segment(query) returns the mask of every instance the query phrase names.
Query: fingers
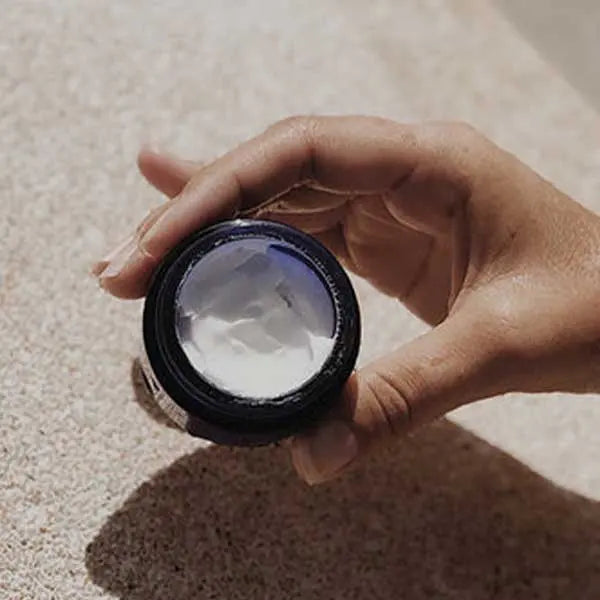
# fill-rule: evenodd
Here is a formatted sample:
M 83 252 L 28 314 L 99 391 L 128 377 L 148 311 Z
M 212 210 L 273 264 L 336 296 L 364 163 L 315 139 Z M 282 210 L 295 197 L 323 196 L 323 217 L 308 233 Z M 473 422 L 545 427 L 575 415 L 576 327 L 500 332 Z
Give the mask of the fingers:
M 437 177 L 462 180 L 473 170 L 482 153 L 474 151 L 468 135 L 459 128 L 450 135 L 443 126 L 419 126 L 403 125 L 382 119 L 363 117 L 300 117 L 283 121 L 202 169 L 195 171 L 182 164 L 146 153 L 140 157 L 140 167 L 152 182 L 170 194 L 176 193 L 192 171 L 192 176 L 179 194 L 143 233 L 130 256 L 118 261 L 122 268 L 108 277 L 105 271 L 101 279 L 103 287 L 116 295 L 129 295 L 143 293 L 140 277 L 180 240 L 192 232 L 221 219 L 230 218 L 239 211 L 251 210 L 303 184 L 331 191 L 359 194 L 387 194 L 402 187 L 414 173 L 424 172 L 426 178 Z
M 323 187 L 341 190 L 354 189 L 361 191 L 384 188 L 408 174 L 416 161 L 412 128 L 380 119 L 362 117 L 296 118 L 281 122 L 193 175 L 180 194 L 141 237 L 135 247 L 127 246 L 128 256 L 119 256 L 116 263 L 121 269 L 105 271 L 99 277 L 105 290 L 120 296 L 131 297 L 143 290 L 141 278 L 151 265 L 155 266 L 163 255 L 182 238 L 203 226 L 234 215 L 238 210 L 250 209 L 271 198 L 277 197 L 301 183 L 311 182 Z M 173 192 L 187 175 L 186 169 L 170 165 L 165 169 L 165 159 L 145 154 L 140 161 L 145 171 L 160 188 Z
M 126 298 L 137 298 L 144 294 L 156 261 L 139 247 L 140 240 L 146 232 L 170 206 L 168 201 L 150 212 L 139 225 L 136 231 L 101 260 L 94 264 L 91 270 L 92 274 L 98 277 L 102 287 L 107 286 L 110 292 L 119 297 Z M 184 160 L 168 154 L 163 154 L 144 148 L 138 154 L 138 167 L 149 183 L 159 191 L 172 198 L 179 194 L 194 173 L 201 167 L 200 163 Z
M 139 237 L 136 231 L 112 252 L 92 267 L 92 273 L 97 276 L 101 286 L 112 294 L 120 298 L 127 299 L 139 298 L 145 294 L 157 262 L 154 258 L 145 254 L 139 245 Z
M 280 199 L 254 214 L 256 217 L 278 221 L 292 226 L 314 235 L 325 232 L 334 228 L 342 222 L 347 208 L 347 196 L 329 193 L 325 191 L 306 188 L 298 188 L 292 190 Z
M 385 196 L 384 201 L 385 206 L 389 212 L 397 221 L 426 234 L 436 237 L 444 236 L 450 233 L 455 222 L 456 215 L 464 209 L 469 196 L 470 188 L 465 185 L 449 185 L 447 181 L 437 178 L 434 174 L 414 173 L 411 179 Z
M 200 163 L 184 160 L 168 154 L 155 152 L 147 148 L 143 148 L 138 155 L 138 166 L 141 173 L 157 190 L 171 198 L 175 197 L 180 193 L 196 171 L 201 167 Z
M 500 377 L 496 372 L 497 336 L 493 335 L 485 321 L 484 313 L 468 311 L 460 315 L 454 315 L 433 330 L 392 354 L 369 365 L 356 373 L 348 383 L 335 413 L 311 430 L 296 437 L 292 444 L 292 460 L 299 475 L 310 484 L 320 483 L 336 476 L 390 436 L 405 433 L 420 425 L 438 417 L 462 404 L 502 391 L 499 386 Z
M 379 119 L 332 117 L 328 118 L 298 118 L 285 121 L 272 127 L 260 136 L 240 146 L 194 176 L 185 188 L 180 197 L 145 236 L 142 243 L 147 252 L 154 256 L 160 256 L 184 236 L 212 221 L 230 216 L 239 210 L 251 209 L 267 200 L 278 196 L 303 183 L 313 183 L 332 190 L 363 192 L 386 189 L 411 171 L 417 159 L 412 128 Z

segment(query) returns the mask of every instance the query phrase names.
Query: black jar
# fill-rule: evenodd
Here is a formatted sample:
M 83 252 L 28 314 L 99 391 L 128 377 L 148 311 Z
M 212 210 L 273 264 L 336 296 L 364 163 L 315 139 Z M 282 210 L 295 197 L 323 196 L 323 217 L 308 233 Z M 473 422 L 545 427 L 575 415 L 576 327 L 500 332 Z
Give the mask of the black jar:
M 220 223 L 198 232 L 183 241 L 166 256 L 155 272 L 144 304 L 142 366 L 146 381 L 157 403 L 173 421 L 192 435 L 229 445 L 257 445 L 271 443 L 291 435 L 310 425 L 333 405 L 354 368 L 360 343 L 360 316 L 356 297 L 349 278 L 334 256 L 314 238 L 289 226 L 271 221 L 249 220 L 233 220 Z M 241 363 L 234 354 L 230 363 L 216 360 L 210 347 L 201 349 L 199 356 L 213 361 L 220 373 L 218 381 L 198 367 L 194 348 L 211 336 L 200 336 L 200 341 L 192 347 L 187 331 L 208 309 L 201 303 L 210 297 L 220 313 L 231 314 L 231 303 L 244 311 L 243 323 L 252 328 L 253 309 L 271 324 L 262 306 L 249 307 L 257 293 L 275 281 L 261 280 L 267 267 L 275 270 L 279 278 L 274 289 L 296 315 L 302 306 L 306 314 L 299 317 L 309 322 L 320 341 L 330 339 L 330 349 L 312 374 L 289 389 L 281 389 L 282 364 L 292 372 L 291 364 L 284 364 L 280 349 L 269 356 L 269 347 L 259 349 L 264 354 L 256 359 L 256 380 L 247 378 L 253 374 L 245 371 L 242 379 L 239 364 L 249 368 L 255 363 Z M 251 395 L 236 387 L 239 377 L 255 388 Z M 245 301 L 243 281 L 254 287 Z M 278 390 L 275 394 L 255 393 L 264 382 L 264 390 Z M 197 314 L 190 313 L 190 299 L 199 306 Z M 276 335 L 288 335 L 282 322 Z M 299 339 L 298 346 L 301 352 L 305 338 Z M 231 385 L 218 383 L 230 379 Z

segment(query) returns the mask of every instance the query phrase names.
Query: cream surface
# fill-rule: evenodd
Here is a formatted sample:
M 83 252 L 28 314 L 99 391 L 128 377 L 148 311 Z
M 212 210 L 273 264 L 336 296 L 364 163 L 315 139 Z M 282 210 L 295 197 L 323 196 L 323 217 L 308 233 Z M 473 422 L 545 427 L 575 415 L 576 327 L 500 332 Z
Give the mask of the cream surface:
M 333 344 L 334 315 L 332 302 L 324 286 L 312 270 L 300 260 L 278 248 L 269 241 L 255 239 L 228 243 L 213 251 L 194 266 L 180 289 L 178 303 L 178 338 L 191 365 L 206 379 L 223 390 L 239 396 L 255 398 L 277 397 L 298 388 L 317 372 L 330 354 Z

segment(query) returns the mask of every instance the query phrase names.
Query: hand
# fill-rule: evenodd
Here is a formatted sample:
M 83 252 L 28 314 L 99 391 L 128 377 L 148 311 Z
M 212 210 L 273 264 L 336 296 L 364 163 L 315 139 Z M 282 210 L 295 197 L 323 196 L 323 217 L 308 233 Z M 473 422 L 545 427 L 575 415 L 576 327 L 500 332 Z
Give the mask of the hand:
M 190 232 L 242 211 L 291 224 L 313 234 L 336 254 L 345 266 L 403 304 L 434 327 L 427 334 L 356 372 L 348 382 L 335 414 L 291 442 L 294 463 L 300 475 L 311 484 L 331 478 L 391 434 L 403 433 L 462 404 L 510 391 L 558 391 L 588 392 L 600 390 L 600 218 L 563 194 L 516 159 L 464 124 L 403 125 L 381 119 L 360 117 L 308 118 L 286 119 L 206 167 L 147 151 L 140 154 L 139 167 L 150 182 L 172 199 L 149 215 L 132 238 L 110 259 L 95 266 L 103 288 L 120 297 L 143 296 L 151 272 L 165 252 Z

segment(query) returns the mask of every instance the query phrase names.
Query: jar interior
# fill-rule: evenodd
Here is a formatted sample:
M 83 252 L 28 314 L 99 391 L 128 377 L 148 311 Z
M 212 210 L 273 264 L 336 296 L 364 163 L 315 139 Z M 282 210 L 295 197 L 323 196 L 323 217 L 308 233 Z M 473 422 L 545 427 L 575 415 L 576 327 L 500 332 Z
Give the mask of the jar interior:
M 275 398 L 296 390 L 318 373 L 330 354 L 334 344 L 336 317 L 334 303 L 329 290 L 308 258 L 291 245 L 281 241 L 257 237 L 230 241 L 221 244 L 199 259 L 187 273 L 179 288 L 176 298 L 176 335 L 189 362 L 201 377 L 222 390 L 239 397 L 254 398 Z

